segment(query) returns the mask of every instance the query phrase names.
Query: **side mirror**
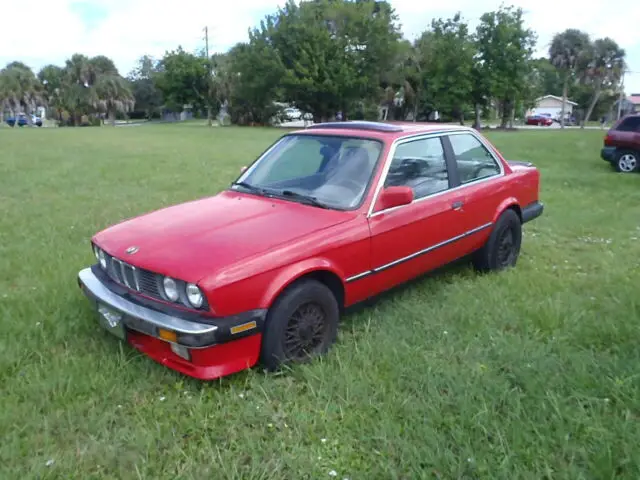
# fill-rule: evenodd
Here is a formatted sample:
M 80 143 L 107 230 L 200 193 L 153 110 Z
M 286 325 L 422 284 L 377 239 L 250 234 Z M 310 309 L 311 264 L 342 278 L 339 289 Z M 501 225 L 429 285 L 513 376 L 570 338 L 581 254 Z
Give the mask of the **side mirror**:
M 382 190 L 377 202 L 376 211 L 383 210 L 399 206 L 410 204 L 414 198 L 413 190 L 407 186 L 391 186 L 385 188 Z

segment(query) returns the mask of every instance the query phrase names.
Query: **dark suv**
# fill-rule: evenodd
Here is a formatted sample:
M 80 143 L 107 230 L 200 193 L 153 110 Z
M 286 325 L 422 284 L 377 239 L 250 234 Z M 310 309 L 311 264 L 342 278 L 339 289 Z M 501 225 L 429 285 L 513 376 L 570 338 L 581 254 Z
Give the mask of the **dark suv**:
M 614 124 L 608 132 L 604 139 L 604 146 L 601 151 L 601 158 L 606 161 L 609 161 L 617 171 L 625 173 L 637 172 L 640 168 L 640 114 L 633 114 L 624 117 Z

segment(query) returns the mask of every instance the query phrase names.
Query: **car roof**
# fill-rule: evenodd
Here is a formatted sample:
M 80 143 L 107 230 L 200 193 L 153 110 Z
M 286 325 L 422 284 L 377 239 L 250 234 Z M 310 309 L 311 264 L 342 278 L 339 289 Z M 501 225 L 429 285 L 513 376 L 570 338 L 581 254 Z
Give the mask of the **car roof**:
M 327 122 L 312 125 L 304 129 L 291 132 L 293 134 L 322 135 L 330 135 L 356 137 L 362 137 L 387 141 L 392 141 L 396 139 L 423 133 L 447 132 L 456 131 L 473 131 L 470 127 L 451 124 L 437 123 L 388 122 L 356 121 L 339 121 L 335 122 Z

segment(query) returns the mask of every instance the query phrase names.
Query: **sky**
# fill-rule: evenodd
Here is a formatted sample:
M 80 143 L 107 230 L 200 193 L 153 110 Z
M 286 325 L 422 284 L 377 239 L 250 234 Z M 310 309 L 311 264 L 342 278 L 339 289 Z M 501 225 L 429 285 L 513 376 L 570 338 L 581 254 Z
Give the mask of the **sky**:
M 247 31 L 268 14 L 284 4 L 284 0 L 172 0 L 8 0 L 3 8 L 3 18 L 19 20 L 3 22 L 3 44 L 0 50 L 0 66 L 15 60 L 24 62 L 36 71 L 50 63 L 61 65 L 75 52 L 91 56 L 101 54 L 112 58 L 122 75 L 127 75 L 141 55 L 148 54 L 158 58 L 166 51 L 181 45 L 186 50 L 195 51 L 205 46 L 203 28 L 208 26 L 210 53 L 225 51 L 236 43 L 247 39 Z M 625 77 L 626 93 L 640 93 L 640 35 L 634 27 L 621 28 L 621 25 L 635 25 L 640 17 L 640 3 L 636 0 L 618 0 L 614 2 L 601 0 L 582 1 L 572 0 L 505 0 L 506 4 L 523 7 L 526 25 L 538 33 L 538 55 L 545 55 L 553 35 L 568 28 L 577 28 L 587 32 L 594 38 L 609 36 L 625 48 L 630 72 Z M 414 39 L 428 26 L 433 18 L 453 16 L 457 11 L 475 27 L 482 13 L 497 9 L 502 0 L 448 0 L 444 2 L 427 2 L 419 0 L 391 0 L 406 38 Z M 611 6 L 616 3 L 615 15 Z

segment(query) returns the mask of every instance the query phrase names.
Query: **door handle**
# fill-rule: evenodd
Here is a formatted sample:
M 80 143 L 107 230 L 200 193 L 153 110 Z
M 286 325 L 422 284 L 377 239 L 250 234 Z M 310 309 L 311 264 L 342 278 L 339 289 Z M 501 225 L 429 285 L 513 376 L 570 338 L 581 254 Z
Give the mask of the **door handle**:
M 461 210 L 464 204 L 464 202 L 462 201 L 456 201 L 451 204 L 453 210 Z

